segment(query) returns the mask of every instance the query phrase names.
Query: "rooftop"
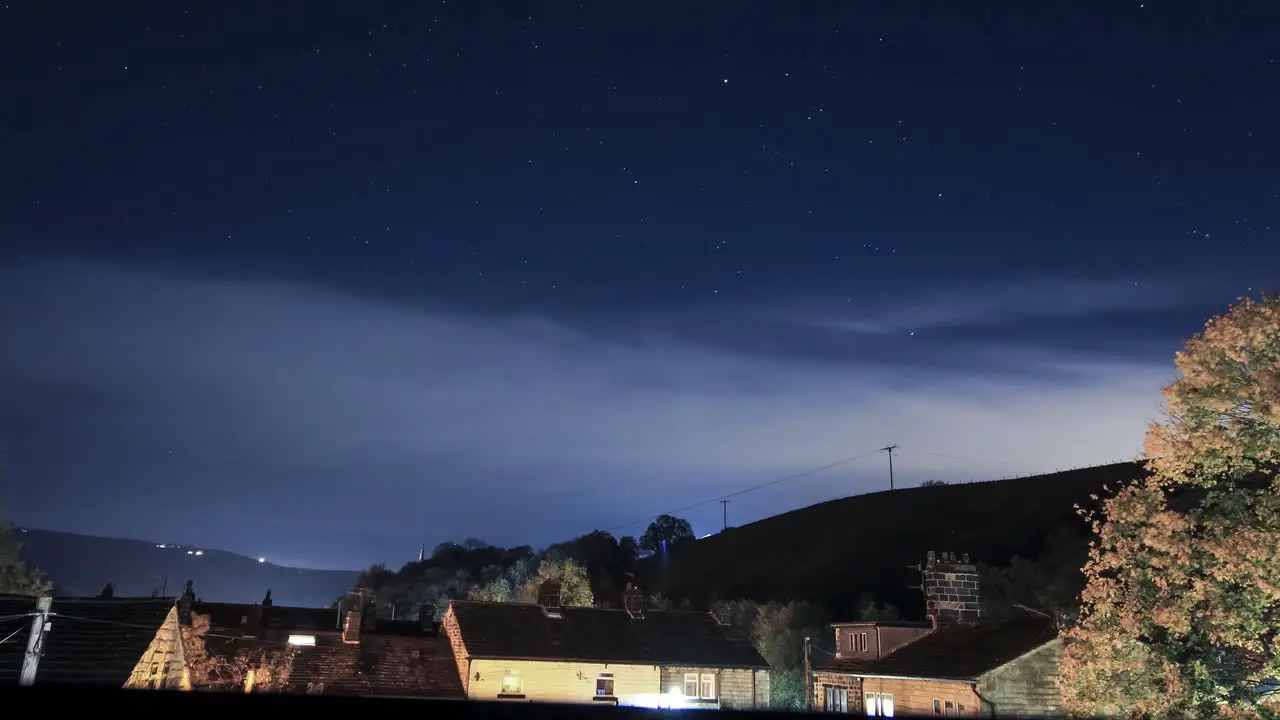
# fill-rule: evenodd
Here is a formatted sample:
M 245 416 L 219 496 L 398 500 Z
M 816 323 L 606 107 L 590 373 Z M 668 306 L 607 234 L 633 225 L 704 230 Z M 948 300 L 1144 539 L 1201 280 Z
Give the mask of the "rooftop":
M 173 598 L 67 598 L 55 597 L 50 608 L 50 625 L 45 636 L 44 652 L 38 666 L 36 684 L 67 683 L 122 687 L 174 606 Z M 37 608 L 37 597 L 0 595 L 0 660 L 0 684 L 17 685 L 34 615 Z
M 910 643 L 879 660 L 859 661 L 846 659 L 826 658 L 813 662 L 815 671 L 870 676 L 914 677 L 936 679 L 973 680 L 1057 638 L 1056 624 L 1050 619 L 1029 613 L 1005 620 L 980 622 L 976 624 L 945 627 Z
M 559 618 L 549 617 L 539 605 L 469 601 L 454 601 L 451 606 L 468 653 L 472 658 L 500 658 L 546 660 L 563 660 L 713 667 L 739 667 L 766 668 L 767 663 L 752 646 L 748 638 L 735 628 L 720 624 L 711 613 L 675 611 L 649 611 L 641 618 L 634 618 L 624 610 L 576 607 L 558 608 Z
M 391 697 L 460 698 L 465 696 L 449 641 L 442 633 L 434 633 L 413 623 L 372 620 L 362 628 L 358 644 L 342 642 L 338 610 L 220 603 L 193 603 L 193 625 L 204 629 L 204 649 L 212 658 L 232 665 L 242 658 L 264 654 L 273 660 L 288 659 L 289 671 L 283 687 L 272 688 L 289 692 L 322 692 L 328 695 L 353 695 Z M 314 645 L 297 645 L 288 643 L 289 635 L 313 635 Z M 253 614 L 262 613 L 262 631 L 255 633 L 249 628 Z

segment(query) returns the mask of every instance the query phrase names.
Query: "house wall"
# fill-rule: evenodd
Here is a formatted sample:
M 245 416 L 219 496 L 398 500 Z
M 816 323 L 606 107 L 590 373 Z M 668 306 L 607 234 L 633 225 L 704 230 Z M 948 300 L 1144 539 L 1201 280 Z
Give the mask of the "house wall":
M 190 686 L 185 673 L 185 661 L 182 648 L 177 607 L 170 609 L 165 621 L 157 631 L 149 646 L 137 663 L 124 687 L 130 689 L 176 689 L 189 690 Z
M 685 673 L 694 673 L 700 674 L 709 673 L 716 675 L 716 687 L 717 705 L 722 709 L 766 709 L 768 705 L 768 670 L 670 666 L 661 668 L 661 690 L 662 694 L 683 693 Z M 761 688 L 763 682 L 763 695 Z
M 933 712 L 933 700 L 950 701 L 956 706 L 958 714 L 965 716 L 977 716 L 981 714 L 981 700 L 968 683 L 918 679 L 897 679 L 863 678 L 862 683 L 862 694 L 873 693 L 891 693 L 894 697 L 895 716 L 931 716 Z M 851 712 L 854 707 L 852 697 L 850 701 Z M 861 700 L 857 708 L 861 713 L 862 707 Z M 962 712 L 958 710 L 960 706 L 964 708 Z
M 851 713 L 856 709 L 861 715 L 861 682 L 860 678 L 852 676 L 821 673 L 814 673 L 813 680 L 813 706 L 816 711 L 823 712 L 829 711 L 826 705 L 826 687 L 839 687 L 848 689 L 848 707 Z
M 597 677 L 601 673 L 613 673 L 615 694 L 623 705 L 630 696 L 655 696 L 661 692 L 661 673 L 657 666 L 595 663 L 477 659 L 471 659 L 466 686 L 468 700 L 497 700 L 506 675 L 515 675 L 521 678 L 526 701 L 581 703 L 594 702 Z
M 1062 644 L 1060 640 L 1055 640 L 979 678 L 978 691 L 990 704 L 993 714 L 997 716 L 1038 717 L 1065 715 L 1057 683 Z
M 462 638 L 457 620 L 451 604 L 441 620 L 441 628 L 449 639 L 455 661 L 458 667 L 459 674 L 464 692 L 469 692 L 468 687 L 471 673 L 469 671 L 469 655 Z

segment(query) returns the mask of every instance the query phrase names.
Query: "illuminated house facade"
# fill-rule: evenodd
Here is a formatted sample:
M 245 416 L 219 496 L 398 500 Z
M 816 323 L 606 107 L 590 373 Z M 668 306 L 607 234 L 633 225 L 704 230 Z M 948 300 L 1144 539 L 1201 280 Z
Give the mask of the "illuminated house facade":
M 710 613 L 645 610 L 641 593 L 628 591 L 624 610 L 559 606 L 555 599 L 558 589 L 553 587 L 537 605 L 454 600 L 443 619 L 443 629 L 452 645 L 458 671 L 468 699 L 584 703 L 656 708 L 759 709 L 768 708 L 769 678 L 767 663 L 735 628 L 722 624 Z

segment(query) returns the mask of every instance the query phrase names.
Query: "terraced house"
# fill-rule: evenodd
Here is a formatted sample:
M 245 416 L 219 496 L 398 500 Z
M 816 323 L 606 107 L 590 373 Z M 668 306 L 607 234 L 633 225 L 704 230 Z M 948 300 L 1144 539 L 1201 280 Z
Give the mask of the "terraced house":
M 648 611 L 642 593 L 629 588 L 623 610 L 559 606 L 557 585 L 546 583 L 537 605 L 454 600 L 443 619 L 443 628 L 450 641 L 468 699 L 592 703 L 655 708 L 761 709 L 768 708 L 769 676 L 767 664 L 739 629 L 721 623 L 710 612 Z
M 1064 714 L 1057 688 L 1057 669 L 1062 647 L 1055 621 L 1030 611 L 1000 621 L 983 620 L 980 616 L 980 598 L 977 569 L 966 556 L 931 552 L 921 569 L 928 621 L 923 623 L 881 622 L 841 623 L 834 625 L 837 652 L 834 657 L 814 659 L 812 679 L 812 703 L 816 710 L 880 717 L 900 715 L 951 717 L 1055 717 Z

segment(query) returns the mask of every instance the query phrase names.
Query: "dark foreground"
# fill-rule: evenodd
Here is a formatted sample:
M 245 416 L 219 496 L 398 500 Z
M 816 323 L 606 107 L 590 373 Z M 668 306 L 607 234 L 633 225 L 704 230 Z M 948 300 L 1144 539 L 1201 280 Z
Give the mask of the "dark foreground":
M 533 703 L 375 699 L 322 696 L 288 696 L 284 695 L 142 691 L 50 686 L 27 688 L 8 686 L 0 690 L 0 714 L 20 710 L 46 717 L 78 714 L 90 709 L 93 715 L 100 717 L 120 711 L 124 713 L 144 713 L 154 717 L 183 717 L 187 713 L 213 712 L 239 719 L 257 717 L 311 717 L 339 715 L 345 717 L 439 717 L 583 720 L 602 718 L 617 720 L 662 717 L 692 713 L 707 713 L 710 718 L 794 718 L 798 713 L 677 710 L 651 710 L 584 705 L 553 705 Z

